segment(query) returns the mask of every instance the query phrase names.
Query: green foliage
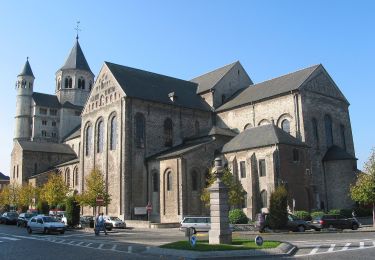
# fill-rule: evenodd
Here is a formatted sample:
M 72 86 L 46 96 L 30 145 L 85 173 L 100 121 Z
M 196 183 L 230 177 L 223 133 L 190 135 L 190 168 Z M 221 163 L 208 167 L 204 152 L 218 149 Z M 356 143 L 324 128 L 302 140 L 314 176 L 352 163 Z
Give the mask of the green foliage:
M 234 209 L 229 211 L 229 220 L 230 224 L 246 224 L 248 223 L 248 219 L 245 213 L 240 209 Z
M 325 213 L 322 211 L 313 211 L 311 214 L 312 219 L 316 219 L 315 218 L 323 216 Z
M 8 205 L 17 209 L 19 205 L 19 199 L 20 201 L 19 195 L 20 191 L 20 187 L 17 183 L 13 182 L 12 182 L 1 191 L 0 196 L 0 205 L 4 205 L 2 206 Z
M 69 196 L 66 200 L 66 205 L 65 203 L 67 222 L 68 226 L 76 226 L 79 224 L 80 218 L 80 206 L 78 202 L 76 200 L 75 196 Z
M 61 175 L 57 174 L 51 174 L 47 182 L 42 187 L 40 196 L 42 200 L 48 203 L 49 207 L 55 206 L 56 205 L 65 203 L 65 199 L 67 198 L 67 194 L 69 190 L 68 186 L 65 183 Z
M 305 211 L 295 211 L 293 215 L 294 215 L 298 218 L 306 221 L 310 221 L 311 220 L 311 216 L 309 212 Z
M 375 203 L 375 175 L 371 175 L 364 173 L 359 174 L 359 175 L 355 184 L 351 186 L 350 190 L 352 199 L 362 204 L 371 204 Z
M 328 214 L 334 214 L 332 215 L 339 214 L 340 214 L 340 209 L 332 209 L 328 211 Z
M 26 211 L 24 210 L 25 208 L 28 209 L 31 205 L 32 209 L 35 205 L 34 204 L 34 199 L 38 197 L 38 189 L 31 184 L 30 183 L 25 185 L 24 185 L 20 188 L 19 193 L 19 206 L 23 208 L 22 211 L 22 212 Z
M 44 214 L 48 215 L 49 213 L 49 207 L 47 202 L 40 200 L 39 200 L 37 204 L 37 209 L 40 214 Z
M 81 205 L 86 206 L 95 207 L 97 206 L 96 202 L 96 198 L 98 197 L 102 197 L 104 201 L 103 205 L 106 206 L 110 203 L 111 199 L 110 196 L 106 190 L 106 186 L 104 181 L 103 176 L 99 170 L 97 169 L 93 169 L 87 177 L 85 181 L 85 186 L 86 188 L 82 195 L 77 196 L 77 200 L 79 201 Z
M 281 229 L 286 227 L 288 219 L 287 204 L 287 191 L 284 186 L 278 186 L 271 194 L 270 200 L 269 217 L 268 215 L 269 226 L 273 229 Z
M 230 170 L 231 169 L 225 168 L 223 174 L 221 178 L 222 181 L 226 186 L 229 190 L 228 193 L 229 200 L 228 202 L 230 206 L 235 206 L 233 207 L 239 206 L 243 203 L 246 192 L 244 190 L 240 181 L 234 177 Z M 212 171 L 213 170 L 210 170 L 206 180 L 207 185 L 202 191 L 201 196 L 201 200 L 208 208 L 210 204 L 210 196 L 209 187 L 215 182 L 216 178 Z

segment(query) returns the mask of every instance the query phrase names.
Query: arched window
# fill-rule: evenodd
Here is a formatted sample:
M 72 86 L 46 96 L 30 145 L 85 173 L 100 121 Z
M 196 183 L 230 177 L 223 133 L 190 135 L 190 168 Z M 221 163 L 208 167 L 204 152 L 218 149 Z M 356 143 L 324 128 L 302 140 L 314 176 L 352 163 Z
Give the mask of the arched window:
M 169 147 L 173 145 L 173 124 L 171 119 L 169 118 L 167 118 L 164 122 L 164 130 L 165 142 L 165 146 Z
M 76 166 L 73 171 L 73 187 L 78 185 L 78 169 Z
M 260 194 L 261 198 L 261 208 L 267 208 L 267 192 L 266 190 L 262 190 Z
M 66 78 L 65 79 L 64 87 L 67 88 L 69 87 L 69 80 L 70 79 Z
M 139 148 L 144 148 L 145 140 L 145 119 L 143 114 L 141 113 L 137 113 L 135 117 L 135 128 L 136 146 Z
M 247 194 L 245 191 L 244 196 L 242 202 L 242 208 L 247 208 L 248 207 Z
M 192 188 L 192 191 L 197 191 L 198 189 L 198 175 L 197 171 L 193 170 L 191 174 L 191 179 L 192 185 L 191 183 L 192 187 L 191 185 Z
M 86 156 L 89 156 L 91 154 L 92 140 L 92 131 L 91 126 L 88 126 L 86 130 L 86 134 L 85 147 L 85 152 Z
M 69 186 L 70 186 L 70 172 L 69 168 L 67 168 L 65 173 L 65 177 L 66 185 Z
M 194 125 L 195 129 L 194 127 L 195 131 L 195 136 L 199 136 L 200 128 L 199 121 L 195 121 L 195 127 Z
M 157 172 L 154 172 L 152 175 L 152 180 L 153 192 L 158 192 L 159 190 L 159 176 Z
M 248 123 L 244 126 L 244 130 L 250 129 L 252 126 L 250 123 Z
M 34 166 L 34 174 L 37 174 L 37 163 L 35 163 Z
M 299 153 L 298 149 L 294 148 L 293 151 L 293 162 L 298 162 L 299 160 Z
M 72 88 L 72 78 L 69 78 L 69 88 Z
M 59 77 L 58 82 L 58 90 L 62 89 L 61 88 L 61 79 Z
M 325 115 L 324 119 L 325 125 L 326 139 L 326 143 L 327 147 L 329 147 L 333 145 L 333 139 L 332 124 L 332 120 L 330 116 L 329 115 Z
M 166 183 L 167 191 L 171 191 L 172 189 L 172 172 L 170 171 L 168 171 L 166 175 Z
M 110 144 L 110 150 L 116 150 L 117 138 L 117 118 L 115 117 L 114 116 L 111 120 L 111 127 Z
M 81 81 L 81 88 L 84 89 L 85 89 L 85 81 L 83 78 Z
M 290 133 L 290 124 L 289 120 L 285 119 L 284 119 L 281 124 L 281 126 L 282 130 L 283 130 L 288 133 Z
M 81 86 L 81 79 L 78 79 L 78 87 L 80 90 Z
M 270 121 L 266 120 L 268 119 L 264 119 L 262 120 L 258 123 L 258 127 L 259 126 L 270 124 Z
M 346 151 L 346 144 L 345 133 L 345 129 L 344 125 L 340 125 L 340 130 L 341 138 L 344 151 L 345 149 Z
M 104 135 L 103 131 L 104 127 L 103 126 L 103 121 L 100 121 L 97 126 L 97 153 L 101 153 L 103 150 L 103 140 L 104 138 L 103 133 Z
M 317 144 L 318 146 L 319 144 L 319 136 L 318 127 L 318 123 L 315 117 L 314 119 L 313 117 L 312 121 L 312 125 L 313 133 L 315 140 Z

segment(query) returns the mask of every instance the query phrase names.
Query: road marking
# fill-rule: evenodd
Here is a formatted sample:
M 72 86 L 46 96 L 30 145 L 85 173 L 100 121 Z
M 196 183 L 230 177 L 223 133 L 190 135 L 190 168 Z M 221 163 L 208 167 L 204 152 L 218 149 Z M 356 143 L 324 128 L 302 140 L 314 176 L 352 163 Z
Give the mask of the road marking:
M 373 241 L 373 245 L 375 248 L 375 241 Z
M 70 241 L 71 242 L 67 243 L 71 245 L 76 242 L 74 241 Z
M 97 249 L 102 249 L 102 248 L 104 245 L 102 242 Z
M 117 245 L 115 244 L 114 244 L 111 249 L 112 250 L 116 250 Z
M 0 237 L 0 239 L 4 239 L 13 241 L 17 241 L 21 239 L 9 237 Z
M 311 251 L 309 254 L 310 255 L 317 253 L 318 249 L 319 251 L 320 245 L 319 245 L 317 246 L 313 249 Z
M 364 246 L 364 242 L 360 242 L 360 248 L 362 248 L 363 250 Z
M 132 246 L 128 246 L 128 253 L 132 253 Z
M 335 245 L 336 244 L 331 244 L 330 247 L 327 252 L 333 252 Z
M 346 243 L 345 246 L 340 250 L 343 251 L 344 251 L 348 249 L 351 244 L 352 243 Z
M 82 245 L 84 242 L 78 242 L 80 243 L 76 244 L 78 246 Z
M 89 247 L 93 244 L 91 243 L 89 243 L 85 246 L 88 247 Z

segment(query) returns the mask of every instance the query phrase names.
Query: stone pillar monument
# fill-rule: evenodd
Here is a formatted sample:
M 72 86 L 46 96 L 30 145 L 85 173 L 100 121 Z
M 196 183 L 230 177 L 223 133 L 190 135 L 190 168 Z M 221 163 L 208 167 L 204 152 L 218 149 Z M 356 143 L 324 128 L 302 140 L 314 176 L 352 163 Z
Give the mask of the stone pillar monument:
M 229 226 L 229 220 L 228 215 L 229 211 L 228 196 L 228 189 L 225 184 L 221 180 L 222 174 L 224 169 L 221 158 L 215 158 L 215 167 L 213 168 L 213 172 L 216 176 L 216 180 L 209 189 L 210 193 L 210 204 L 211 224 L 211 228 L 209 232 L 209 244 L 231 244 L 232 240 L 232 233 Z

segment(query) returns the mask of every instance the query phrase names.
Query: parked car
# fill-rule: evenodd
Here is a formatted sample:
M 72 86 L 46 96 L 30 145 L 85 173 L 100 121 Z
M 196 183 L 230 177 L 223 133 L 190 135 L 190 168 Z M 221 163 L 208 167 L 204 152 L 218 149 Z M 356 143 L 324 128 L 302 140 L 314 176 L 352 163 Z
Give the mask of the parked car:
M 336 214 L 329 214 L 314 218 L 311 223 L 310 226 L 317 231 L 319 231 L 322 229 L 328 228 L 345 229 L 350 229 L 354 230 L 358 229 L 360 225 L 356 219 L 354 218 L 347 218 L 344 216 Z
M 122 229 L 126 228 L 126 226 L 125 222 L 118 218 L 119 217 L 108 216 L 104 216 L 105 222 L 107 223 L 111 223 L 114 229 L 115 228 L 124 228 Z
M 18 217 L 18 213 L 16 212 L 7 212 L 3 213 L 0 217 L 0 224 L 4 224 L 2 223 L 9 224 L 16 224 L 17 222 Z
M 87 226 L 85 227 L 89 226 L 90 228 L 94 228 L 95 218 L 92 216 L 81 216 L 80 219 L 80 223 L 82 227 Z M 107 222 L 106 220 L 105 225 L 106 230 L 111 231 L 113 227 L 113 224 L 111 222 Z
M 297 232 L 303 232 L 307 230 L 311 229 L 310 225 L 307 221 L 299 219 L 299 218 L 291 214 L 288 214 L 288 219 L 286 228 L 290 231 Z M 267 219 L 269 216 L 269 214 L 260 213 L 256 215 L 256 220 L 255 225 L 257 229 L 259 232 L 263 232 L 268 229 L 270 228 Z
M 184 231 L 186 231 L 186 229 L 190 228 L 194 231 L 192 232 L 195 233 L 199 231 L 209 231 L 211 226 L 211 221 L 210 217 L 197 217 L 193 216 L 191 217 L 184 217 L 182 221 L 180 222 L 180 226 L 179 230 Z
M 40 215 L 32 217 L 28 222 L 27 227 L 27 231 L 30 235 L 33 232 L 44 232 L 42 233 L 58 232 L 61 234 L 65 234 L 65 225 L 54 218 L 50 216 L 49 216 Z
M 28 222 L 32 217 L 36 215 L 37 214 L 31 213 L 23 213 L 19 214 L 17 221 L 17 227 L 26 227 Z

